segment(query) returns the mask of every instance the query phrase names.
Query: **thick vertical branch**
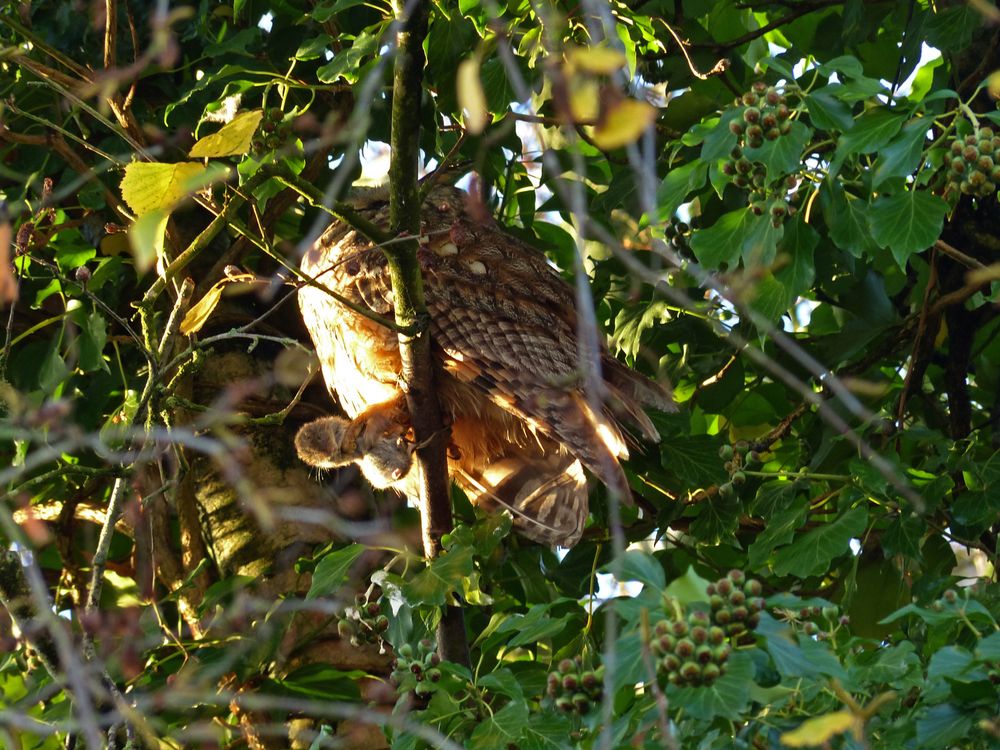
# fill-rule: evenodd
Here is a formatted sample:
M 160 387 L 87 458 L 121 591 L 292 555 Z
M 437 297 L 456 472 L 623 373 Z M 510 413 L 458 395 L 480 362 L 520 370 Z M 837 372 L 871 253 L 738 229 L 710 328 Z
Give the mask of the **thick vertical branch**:
M 425 60 L 422 46 L 428 27 L 428 4 L 423 0 L 393 0 L 398 24 L 397 51 L 394 68 L 391 134 L 390 195 L 390 230 L 393 235 L 413 237 L 385 248 L 394 295 L 396 322 L 412 334 L 401 334 L 399 338 L 403 380 L 415 438 L 424 552 L 429 559 L 435 557 L 441 550 L 441 536 L 452 528 L 452 515 L 446 457 L 446 433 L 433 381 L 429 317 L 424 300 L 422 280 L 417 254 L 421 203 L 418 190 L 419 130 L 423 69 Z M 462 609 L 448 606 L 444 612 L 438 631 L 439 651 L 445 660 L 468 664 L 468 651 Z

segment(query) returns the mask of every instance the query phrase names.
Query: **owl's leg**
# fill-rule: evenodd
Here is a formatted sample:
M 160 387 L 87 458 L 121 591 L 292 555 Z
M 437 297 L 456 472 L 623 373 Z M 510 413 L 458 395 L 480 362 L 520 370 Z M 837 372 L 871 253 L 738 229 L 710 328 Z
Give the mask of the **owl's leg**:
M 387 436 L 401 437 L 409 430 L 410 420 L 405 395 L 401 392 L 387 401 L 370 405 L 352 419 L 346 429 L 341 444 L 344 452 L 358 456 L 370 453 L 373 447 Z

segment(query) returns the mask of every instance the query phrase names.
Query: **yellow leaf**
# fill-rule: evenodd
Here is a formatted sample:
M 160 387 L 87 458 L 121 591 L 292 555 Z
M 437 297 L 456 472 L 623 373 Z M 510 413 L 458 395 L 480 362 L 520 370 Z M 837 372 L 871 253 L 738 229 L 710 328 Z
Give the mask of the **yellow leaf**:
M 993 264 L 969 271 L 966 276 L 966 283 L 971 286 L 993 282 L 1000 279 L 1000 263 L 993 263 Z
M 656 109 L 646 102 L 630 99 L 623 99 L 608 110 L 605 114 L 602 122 L 594 128 L 592 136 L 597 146 L 603 150 L 612 150 L 636 141 L 656 117 Z
M 567 52 L 567 61 L 572 68 L 596 75 L 605 75 L 613 73 L 626 64 L 626 57 L 622 52 L 608 47 L 572 47 Z
M 185 335 L 189 335 L 201 329 L 221 299 L 223 287 L 229 280 L 223 279 L 215 284 L 209 289 L 201 300 L 190 308 L 180 324 L 180 332 Z
M 569 98 L 569 105 L 572 116 L 575 122 L 592 122 L 598 118 L 600 105 L 600 86 L 596 80 L 579 78 L 574 81 Z
M 842 710 L 808 719 L 796 729 L 782 734 L 780 738 L 782 743 L 789 747 L 815 747 L 823 745 L 835 736 L 854 729 L 858 720 L 850 711 Z
M 995 71 L 989 75 L 986 80 L 986 85 L 988 92 L 993 99 L 1000 99 L 1000 71 Z
M 175 164 L 135 162 L 126 166 L 121 185 L 122 197 L 136 215 L 141 216 L 157 209 L 168 211 L 189 194 L 207 170 L 204 165 L 194 162 L 184 162 Z
M 143 213 L 130 228 L 128 233 L 137 272 L 141 274 L 147 271 L 163 253 L 164 241 L 164 236 L 169 215 L 169 209 L 156 208 Z
M 478 134 L 482 132 L 490 121 L 486 97 L 480 80 L 478 55 L 462 61 L 459 65 L 457 73 L 457 94 L 458 102 L 465 115 L 465 125 L 468 131 L 473 134 Z
M 242 113 L 226 124 L 217 132 L 199 139 L 190 150 L 189 156 L 193 158 L 230 156 L 247 154 L 250 149 L 253 136 L 259 125 L 263 115 L 263 110 L 258 109 Z

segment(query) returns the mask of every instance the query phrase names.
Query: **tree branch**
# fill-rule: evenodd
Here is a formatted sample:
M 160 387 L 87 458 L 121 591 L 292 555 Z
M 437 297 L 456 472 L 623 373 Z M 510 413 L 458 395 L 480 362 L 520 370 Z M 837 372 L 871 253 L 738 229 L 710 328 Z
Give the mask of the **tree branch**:
M 422 46 L 428 25 L 428 5 L 425 0 L 394 0 L 397 23 L 397 52 L 394 67 L 391 134 L 390 193 L 390 231 L 393 235 L 410 236 L 410 240 L 383 247 L 388 263 L 395 303 L 396 323 L 402 327 L 416 326 L 416 334 L 399 336 L 403 382 L 415 438 L 424 552 L 429 559 L 441 552 L 441 537 L 453 527 L 446 454 L 447 437 L 434 385 L 429 324 L 418 257 L 421 204 L 418 187 L 420 109 L 422 94 L 422 76 L 425 60 Z M 463 614 L 460 608 L 446 607 L 438 628 L 438 648 L 443 659 L 469 664 Z

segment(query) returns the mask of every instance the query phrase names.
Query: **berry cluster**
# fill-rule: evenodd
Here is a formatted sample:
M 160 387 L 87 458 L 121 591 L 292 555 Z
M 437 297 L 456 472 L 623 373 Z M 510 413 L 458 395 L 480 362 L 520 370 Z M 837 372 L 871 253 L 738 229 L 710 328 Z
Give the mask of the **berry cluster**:
M 667 223 L 664 228 L 664 233 L 667 240 L 674 249 L 681 255 L 689 258 L 693 257 L 690 248 L 689 243 L 692 227 L 683 221 Z
M 762 82 L 756 82 L 751 90 L 735 101 L 737 117 L 729 122 L 729 128 L 737 138 L 737 144 L 730 153 L 730 159 L 723 164 L 722 172 L 731 178 L 736 187 L 750 191 L 749 209 L 756 215 L 768 214 L 774 227 L 780 227 L 786 217 L 794 215 L 798 209 L 788 202 L 788 192 L 794 189 L 799 182 L 794 175 L 768 181 L 766 165 L 753 161 L 743 153 L 746 148 L 754 149 L 763 145 L 765 140 L 773 141 L 790 132 L 792 111 L 788 105 L 784 94 Z
M 787 135 L 791 128 L 790 119 L 792 112 L 787 104 L 785 95 L 773 87 L 769 87 L 766 83 L 758 81 L 754 83 L 751 90 L 735 101 L 735 106 L 742 116 L 730 122 L 730 130 L 750 148 L 759 148 L 765 139 L 773 141 L 783 135 Z
M 960 594 L 954 589 L 950 588 L 945 590 L 940 598 L 932 602 L 930 608 L 937 612 L 942 612 L 950 605 L 955 605 L 959 602 Z M 969 599 L 969 590 L 966 588 L 961 591 L 965 599 Z
M 351 644 L 356 647 L 363 643 L 380 644 L 389 626 L 389 618 L 383 613 L 379 599 L 370 600 L 366 594 L 358 594 L 356 600 L 356 606 L 347 608 L 345 615 L 338 623 L 338 631 L 341 637 L 349 639 Z
M 728 642 L 725 629 L 717 624 L 713 625 L 710 616 L 702 611 L 694 611 L 686 616 L 670 620 L 664 619 L 655 624 L 649 646 L 658 663 L 660 672 L 664 674 L 669 683 L 678 686 L 708 686 L 725 674 L 727 662 L 732 650 Z
M 392 684 L 403 692 L 412 691 L 418 701 L 425 701 L 435 689 L 431 685 L 440 681 L 443 675 L 438 667 L 440 659 L 431 640 L 423 639 L 418 643 L 416 651 L 410 644 L 402 644 L 396 651 L 396 658 L 390 678 Z
M 706 587 L 712 612 L 711 617 L 713 622 L 724 630 L 726 634 L 738 639 L 757 625 L 760 619 L 760 613 L 765 607 L 764 599 L 760 597 L 762 590 L 762 584 L 756 579 L 748 579 L 743 571 L 733 569 L 724 577 Z
M 947 156 L 949 187 L 960 190 L 964 194 L 985 197 L 994 193 L 1000 183 L 1000 136 L 996 136 L 991 128 L 983 127 L 962 139 L 957 139 L 952 142 Z
M 291 124 L 284 121 L 284 114 L 279 107 L 273 107 L 266 110 L 251 145 L 252 152 L 258 156 L 275 150 L 285 143 L 291 132 Z
M 814 606 L 804 606 L 797 610 L 777 610 L 778 614 L 787 622 L 807 636 L 813 636 L 821 640 L 830 637 L 831 633 L 841 626 L 846 626 L 849 622 L 849 616 L 841 615 L 838 607 L 834 605 L 829 605 L 822 607 Z
M 547 695 L 554 699 L 554 705 L 561 711 L 567 713 L 574 712 L 581 715 L 588 712 L 592 704 L 600 701 L 603 695 L 604 667 L 600 666 L 593 670 L 585 667 L 579 656 L 573 659 L 564 659 L 559 662 L 557 669 L 549 674 L 547 680 Z
M 746 482 L 746 475 L 743 470 L 750 459 L 748 455 L 749 444 L 742 440 L 732 445 L 722 445 L 719 450 L 719 457 L 724 460 L 723 467 L 730 477 L 729 481 L 720 485 L 718 489 L 721 497 L 728 499 L 735 496 L 737 488 Z M 757 456 L 750 451 L 750 455 L 756 460 Z

